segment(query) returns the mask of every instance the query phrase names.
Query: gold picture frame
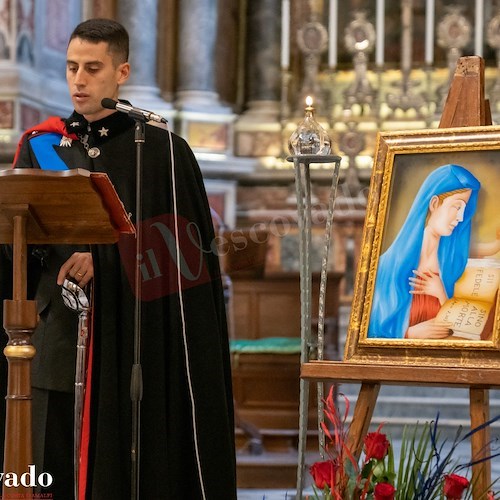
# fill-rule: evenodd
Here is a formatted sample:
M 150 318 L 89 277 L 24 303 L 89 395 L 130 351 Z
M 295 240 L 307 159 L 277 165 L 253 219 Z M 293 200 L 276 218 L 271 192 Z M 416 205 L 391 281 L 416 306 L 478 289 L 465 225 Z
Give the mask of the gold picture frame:
M 478 367 L 498 367 L 500 359 L 500 300 L 498 290 L 500 265 L 500 127 L 490 126 L 401 132 L 385 132 L 378 135 L 352 306 L 343 361 L 386 364 Z M 435 215 L 432 224 L 427 213 L 432 200 L 433 207 L 444 204 L 432 190 L 452 193 L 446 207 L 455 206 L 456 220 L 437 227 Z M 423 298 L 428 301 L 419 308 L 413 300 L 418 294 L 408 292 L 425 286 L 427 290 L 439 290 L 435 299 Z M 466 291 L 459 296 L 466 299 L 467 310 L 456 295 L 469 285 L 473 287 L 474 299 L 489 300 L 489 306 L 478 308 Z M 441 286 L 432 288 L 433 270 L 423 273 L 423 269 L 432 269 L 433 263 L 438 263 Z M 428 335 L 442 335 L 442 326 L 455 330 L 454 335 L 430 339 Z M 436 328 L 437 319 L 421 325 L 422 318 L 434 315 L 442 321 Z M 469 323 L 477 323 L 478 329 L 474 334 L 464 333 Z M 453 317 L 451 305 L 464 308 L 462 315 Z M 433 249 L 432 242 L 437 242 L 439 248 Z M 444 231 L 436 240 L 436 231 Z M 486 315 L 488 325 L 481 324 Z

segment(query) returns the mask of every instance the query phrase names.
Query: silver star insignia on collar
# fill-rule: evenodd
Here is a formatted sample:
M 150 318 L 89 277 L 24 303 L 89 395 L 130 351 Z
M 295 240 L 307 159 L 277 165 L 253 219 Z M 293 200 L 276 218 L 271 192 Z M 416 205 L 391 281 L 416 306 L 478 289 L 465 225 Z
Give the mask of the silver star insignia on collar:
M 77 121 L 75 121 L 71 123 L 70 126 L 71 127 L 77 127 L 81 124 Z
M 63 136 L 61 139 L 59 146 L 62 147 L 70 147 L 72 144 L 72 139 L 69 137 Z
M 109 129 L 107 129 L 103 126 L 98 132 L 99 132 L 101 137 L 106 136 L 108 136 Z

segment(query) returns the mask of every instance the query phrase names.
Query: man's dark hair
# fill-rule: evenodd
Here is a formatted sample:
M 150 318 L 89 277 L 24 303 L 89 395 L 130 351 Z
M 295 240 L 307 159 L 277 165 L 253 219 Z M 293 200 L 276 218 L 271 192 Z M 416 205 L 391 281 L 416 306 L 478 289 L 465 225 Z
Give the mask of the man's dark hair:
M 96 18 L 87 20 L 81 23 L 75 28 L 70 37 L 69 42 L 76 38 L 79 38 L 86 41 L 94 43 L 104 42 L 108 43 L 109 50 L 113 55 L 116 62 L 121 63 L 128 61 L 129 51 L 129 36 L 127 30 L 118 22 L 110 19 Z

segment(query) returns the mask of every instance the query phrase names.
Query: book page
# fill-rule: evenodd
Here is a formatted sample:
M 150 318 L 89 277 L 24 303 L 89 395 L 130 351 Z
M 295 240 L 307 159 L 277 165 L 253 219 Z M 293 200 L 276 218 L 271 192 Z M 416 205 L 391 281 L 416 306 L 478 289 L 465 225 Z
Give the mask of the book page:
M 474 300 L 484 301 L 492 303 L 499 287 L 500 279 L 500 269 L 487 267 L 466 267 L 463 274 L 455 284 L 454 293 L 454 297 L 467 298 Z
M 436 319 L 442 321 L 452 323 L 451 328 L 456 336 L 461 336 L 465 338 L 475 339 L 479 340 L 485 325 L 488 319 L 488 316 L 493 304 L 490 302 L 478 301 L 453 297 L 445 302 L 438 313 Z

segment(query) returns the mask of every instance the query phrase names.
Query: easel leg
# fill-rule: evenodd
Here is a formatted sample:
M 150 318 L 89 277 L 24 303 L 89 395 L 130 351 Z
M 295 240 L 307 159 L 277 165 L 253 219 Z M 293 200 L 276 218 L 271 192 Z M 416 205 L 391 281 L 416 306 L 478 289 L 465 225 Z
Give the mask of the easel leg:
M 362 383 L 354 411 L 352 421 L 350 426 L 347 445 L 357 459 L 361 455 L 363 444 L 363 440 L 368 431 L 375 407 L 376 402 L 380 389 L 380 384 Z
M 489 420 L 489 391 L 486 389 L 479 389 L 470 387 L 470 406 L 471 430 L 483 424 Z M 488 460 L 472 467 L 473 500 L 478 500 L 484 497 L 491 483 L 491 462 Z M 471 459 L 476 460 L 490 455 L 490 436 L 489 427 L 485 427 L 471 436 Z

